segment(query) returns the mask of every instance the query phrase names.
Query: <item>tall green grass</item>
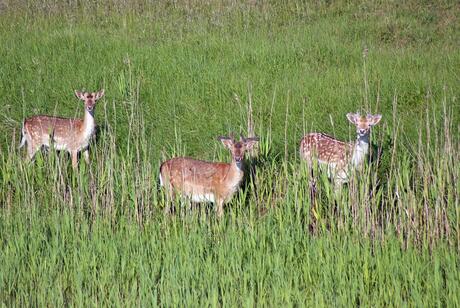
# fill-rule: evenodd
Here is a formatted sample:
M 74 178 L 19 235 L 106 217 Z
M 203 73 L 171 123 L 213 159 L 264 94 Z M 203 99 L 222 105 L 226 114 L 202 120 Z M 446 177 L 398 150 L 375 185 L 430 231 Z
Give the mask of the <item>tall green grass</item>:
M 380 4 L 338 2 L 334 3 L 209 2 L 107 2 L 107 6 L 86 2 L 18 2 L 5 2 L 0 19 L 0 127 L 5 133 L 0 138 L 0 301 L 6 305 L 233 305 L 363 305 L 367 306 L 406 305 L 459 305 L 460 189 L 458 77 L 458 4 L 446 2 L 424 6 L 415 2 Z M 212 205 L 181 203 L 175 216 L 164 217 L 165 198 L 157 182 L 160 161 L 180 154 L 228 162 L 229 156 L 215 138 L 231 131 L 247 133 L 250 121 L 261 140 L 257 157 L 247 158 L 248 176 L 241 190 L 226 207 L 223 220 L 216 219 Z M 107 95 L 97 106 L 98 133 L 91 146 L 91 165 L 80 162 L 78 171 L 73 171 L 67 154 L 53 151 L 39 154 L 33 164 L 26 163 L 23 151 L 17 149 L 22 118 L 36 113 L 81 116 L 83 107 L 72 97 L 73 89 L 93 90 L 104 87 Z M 381 112 L 384 120 L 372 132 L 371 161 L 338 193 L 325 175 L 318 172 L 313 180 L 298 156 L 298 141 L 309 130 L 325 131 L 342 139 L 354 139 L 354 130 L 346 123 L 346 111 Z M 317 181 L 314 194 L 311 183 Z

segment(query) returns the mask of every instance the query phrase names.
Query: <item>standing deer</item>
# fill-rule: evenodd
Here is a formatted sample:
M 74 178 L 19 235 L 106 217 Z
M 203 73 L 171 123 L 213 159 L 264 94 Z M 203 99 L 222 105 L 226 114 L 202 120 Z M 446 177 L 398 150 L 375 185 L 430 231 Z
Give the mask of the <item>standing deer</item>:
M 96 101 L 104 95 L 104 89 L 94 93 L 75 91 L 76 97 L 84 101 L 85 111 L 84 119 L 75 119 L 41 115 L 34 116 L 27 118 L 23 121 L 21 147 L 27 143 L 27 149 L 29 161 L 33 159 L 36 153 L 43 146 L 48 147 L 52 147 L 58 150 L 65 150 L 70 153 L 72 160 L 72 167 L 76 169 L 78 161 L 77 155 L 82 150 L 86 162 L 89 164 L 89 157 L 88 146 L 90 139 L 94 133 L 95 128 L 94 111 Z
M 310 133 L 304 136 L 300 143 L 300 156 L 307 161 L 310 167 L 314 158 L 318 161 L 319 165 L 327 165 L 328 177 L 333 179 L 336 187 L 340 187 L 344 183 L 348 182 L 349 178 L 349 171 L 355 169 L 361 168 L 369 150 L 369 141 L 370 129 L 380 121 L 382 116 L 380 114 L 363 116 L 359 114 L 348 113 L 347 117 L 350 122 L 356 126 L 357 140 L 353 142 L 344 142 L 322 133 Z
M 232 155 L 232 163 L 212 162 L 202 161 L 184 157 L 173 158 L 162 163 L 159 177 L 160 181 L 160 185 L 165 187 L 172 201 L 177 193 L 178 193 L 194 202 L 209 202 L 216 203 L 216 212 L 218 217 L 222 217 L 224 203 L 229 201 L 240 186 L 244 174 L 243 167 L 243 160 L 245 152 L 252 149 L 259 139 L 257 137 L 251 138 L 240 137 L 240 141 L 236 142 L 233 137 L 219 137 L 218 139 L 229 149 Z M 170 209 L 168 205 L 165 209 L 166 214 Z

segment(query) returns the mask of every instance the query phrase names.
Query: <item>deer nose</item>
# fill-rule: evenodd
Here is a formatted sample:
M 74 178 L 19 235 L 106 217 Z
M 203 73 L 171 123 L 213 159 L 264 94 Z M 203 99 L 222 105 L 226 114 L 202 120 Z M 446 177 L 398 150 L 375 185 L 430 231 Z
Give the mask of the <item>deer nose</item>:
M 359 129 L 359 134 L 363 135 L 364 134 L 366 133 L 366 129 Z

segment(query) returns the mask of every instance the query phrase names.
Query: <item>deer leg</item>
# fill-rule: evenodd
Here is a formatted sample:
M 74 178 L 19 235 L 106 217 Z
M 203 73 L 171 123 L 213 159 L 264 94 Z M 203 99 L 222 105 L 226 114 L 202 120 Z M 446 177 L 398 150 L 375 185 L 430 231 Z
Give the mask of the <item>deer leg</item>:
M 78 155 L 77 157 L 78 152 L 76 151 L 72 151 L 71 153 L 72 165 L 73 169 L 76 169 L 78 165 Z
M 220 198 L 219 198 L 215 201 L 217 201 L 216 208 L 216 214 L 219 219 L 222 218 L 223 214 L 223 210 L 224 200 Z
M 309 186 L 310 204 L 310 218 L 309 229 L 313 232 L 315 233 L 317 229 L 317 213 L 316 215 L 317 209 L 317 183 L 315 175 L 315 168 L 314 163 L 311 159 L 307 159 L 307 173 L 309 173 L 309 178 L 308 182 Z M 316 168 L 318 168 L 318 164 L 316 164 Z
M 166 200 L 164 210 L 164 215 L 167 216 L 172 213 L 173 204 L 175 199 L 175 194 L 172 187 L 165 187 L 166 189 Z
M 27 144 L 28 160 L 28 161 L 32 161 L 36 153 L 40 148 L 40 147 L 35 145 L 34 143 L 30 142 Z
M 316 199 L 316 179 L 315 179 L 313 163 L 310 159 L 307 159 L 306 165 L 307 171 L 308 172 L 310 177 L 308 182 L 309 184 L 310 195 L 312 207 L 315 203 Z
M 167 203 L 166 203 L 163 211 L 165 216 L 168 216 L 171 212 L 171 206 L 167 200 Z
M 334 181 L 335 189 L 340 191 L 344 183 L 346 183 L 348 180 L 348 176 L 347 172 L 343 170 L 339 170 L 335 175 L 334 177 Z
M 335 192 L 340 192 L 342 188 L 343 183 L 340 179 L 336 178 L 334 180 L 334 188 Z
M 343 184 L 346 183 L 346 180 L 345 180 L 339 176 L 335 176 L 333 179 L 334 189 L 334 193 L 336 200 L 339 200 L 340 197 L 342 192 Z
M 172 199 L 169 193 L 167 193 L 167 196 L 164 208 L 164 215 L 167 216 L 171 213 L 171 199 Z
M 88 149 L 87 149 L 83 151 L 83 155 L 86 163 L 89 164 L 90 164 L 89 153 Z

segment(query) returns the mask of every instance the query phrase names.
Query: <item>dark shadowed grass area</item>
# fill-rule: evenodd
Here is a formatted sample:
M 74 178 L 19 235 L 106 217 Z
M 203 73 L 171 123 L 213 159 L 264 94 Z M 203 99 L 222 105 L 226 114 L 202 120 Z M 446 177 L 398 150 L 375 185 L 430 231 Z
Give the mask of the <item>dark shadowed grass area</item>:
M 112 1 L 102 4 L 90 1 L 0 1 L 0 279 L 0 301 L 6 305 L 149 305 L 173 306 L 270 305 L 459 306 L 460 181 L 459 104 L 459 5 L 453 1 L 389 3 L 348 2 L 196 1 Z M 233 131 L 247 134 L 248 102 L 252 103 L 255 131 L 261 138 L 258 158 L 250 162 L 256 167 L 241 190 L 226 207 L 223 221 L 215 220 L 213 206 L 181 205 L 174 217 L 163 217 L 164 195 L 158 188 L 158 166 L 163 158 L 182 155 L 228 162 L 229 156 L 215 138 Z M 343 139 L 354 139 L 354 128 L 349 125 L 344 114 L 357 111 L 383 114 L 383 120 L 372 132 L 373 160 L 338 194 L 324 175 L 317 179 L 317 195 L 312 199 L 309 174 L 298 158 L 299 140 L 306 131 L 322 131 Z M 97 106 L 98 135 L 91 147 L 91 166 L 81 162 L 78 172 L 72 172 L 68 155 L 49 151 L 30 165 L 23 161 L 25 152 L 17 149 L 23 117 L 35 114 L 52 114 L 71 117 L 83 115 L 83 105 L 72 95 L 75 89 L 97 90 L 104 87 L 106 95 Z

